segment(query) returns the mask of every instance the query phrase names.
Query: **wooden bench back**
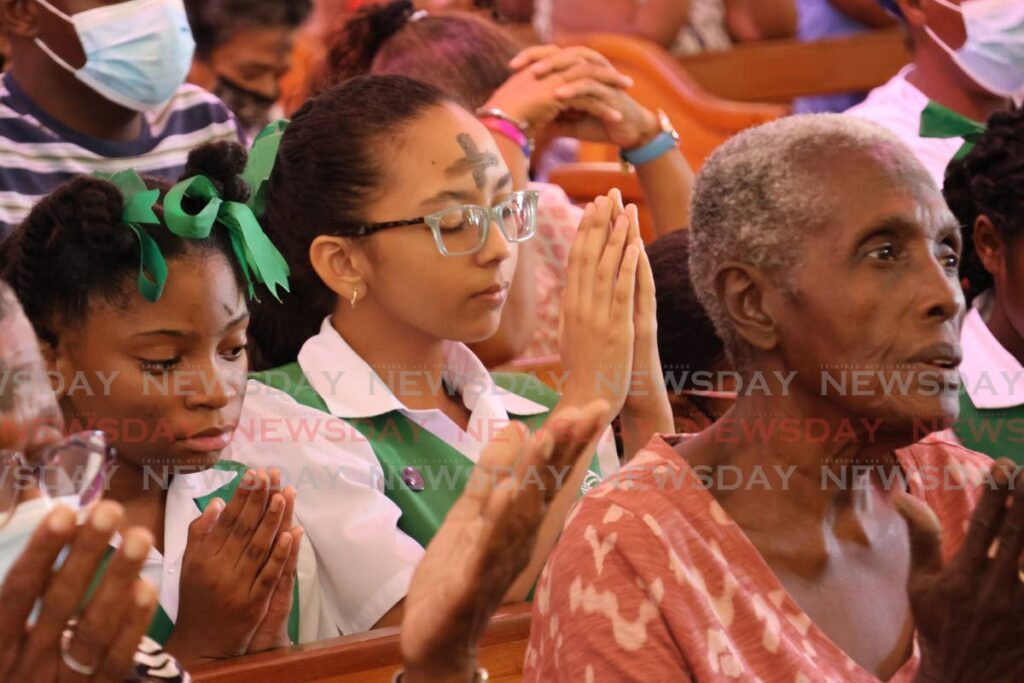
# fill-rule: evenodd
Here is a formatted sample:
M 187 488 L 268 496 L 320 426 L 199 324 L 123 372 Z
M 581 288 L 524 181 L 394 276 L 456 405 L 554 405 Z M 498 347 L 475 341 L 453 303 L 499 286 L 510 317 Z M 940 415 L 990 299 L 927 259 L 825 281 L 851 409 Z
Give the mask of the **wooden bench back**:
M 191 672 L 195 683 L 390 683 L 393 673 L 402 666 L 398 628 L 387 628 L 356 635 L 322 641 L 201 666 Z M 492 681 L 517 682 L 522 680 L 522 667 L 529 638 L 531 604 L 503 607 L 491 620 L 487 632 L 482 640 L 479 655 L 480 665 L 488 669 Z
M 784 41 L 769 41 L 738 46 L 729 51 L 701 53 L 684 57 L 678 61 L 690 78 L 718 97 L 741 102 L 771 102 L 788 104 L 796 97 L 851 92 L 865 92 L 885 83 L 912 59 L 900 29 L 888 29 L 814 42 Z

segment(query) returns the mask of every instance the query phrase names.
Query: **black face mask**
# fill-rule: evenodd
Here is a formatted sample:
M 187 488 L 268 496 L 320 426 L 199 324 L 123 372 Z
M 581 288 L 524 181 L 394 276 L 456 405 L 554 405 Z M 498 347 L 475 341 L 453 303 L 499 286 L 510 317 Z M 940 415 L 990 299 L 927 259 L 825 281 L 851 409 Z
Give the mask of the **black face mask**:
M 270 122 L 269 113 L 280 97 L 280 93 L 270 96 L 250 89 L 223 75 L 218 75 L 218 83 L 214 92 L 237 117 L 243 129 L 247 131 L 259 131 Z

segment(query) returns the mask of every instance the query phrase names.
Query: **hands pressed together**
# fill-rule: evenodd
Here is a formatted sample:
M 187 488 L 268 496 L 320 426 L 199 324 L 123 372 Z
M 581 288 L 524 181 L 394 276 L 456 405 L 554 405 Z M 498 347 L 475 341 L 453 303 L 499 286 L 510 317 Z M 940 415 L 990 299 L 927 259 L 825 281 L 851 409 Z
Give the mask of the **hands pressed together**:
M 631 78 L 617 71 L 603 55 L 585 47 L 536 46 L 522 51 L 509 65 L 516 71 L 492 96 L 483 108 L 498 109 L 526 124 L 534 136 L 544 132 L 553 137 L 564 136 L 591 142 L 608 143 L 626 149 L 636 148 L 650 141 L 659 131 L 658 121 L 654 114 L 637 103 L 625 91 L 634 84 Z
M 282 490 L 278 471 L 247 471 L 229 504 L 215 498 L 201 516 L 192 523 L 182 564 L 179 607 L 175 631 L 167 644 L 168 650 L 186 662 L 235 656 L 290 645 L 286 628 L 292 606 L 296 567 L 303 530 L 292 523 L 296 492 L 290 486 Z
M 568 376 L 563 392 L 563 402 L 568 405 L 584 405 L 595 398 L 606 401 L 610 409 L 609 418 L 622 414 L 627 459 L 655 432 L 671 433 L 672 416 L 663 379 L 657 344 L 656 306 L 653 276 L 640 235 L 636 206 L 623 207 L 621 193 L 614 191 L 588 205 L 570 252 L 566 287 L 563 299 L 561 334 L 561 357 Z
M 38 529 L 0 588 L 0 681 L 128 681 L 134 668 L 133 659 L 157 608 L 157 590 L 138 576 L 154 542 L 151 533 L 137 526 L 124 531 L 120 547 L 111 553 L 110 540 L 124 522 L 124 509 L 114 502 L 102 501 L 93 509 L 86 523 L 78 526 L 75 512 L 58 506 Z M 287 626 L 291 608 L 302 528 L 292 526 L 295 492 L 290 486 L 282 491 L 278 472 L 249 471 L 229 503 L 216 498 L 190 528 L 182 569 L 178 618 L 166 649 L 185 663 L 235 656 L 289 645 Z M 69 550 L 58 570 L 52 570 L 66 546 Z M 108 555 L 102 578 L 92 586 Z M 29 620 L 38 602 L 38 619 Z
M 88 681 L 122 683 L 133 674 L 135 653 L 148 628 L 157 604 L 157 590 L 138 576 L 153 543 L 152 534 L 138 527 L 125 531 L 120 549 L 113 553 L 99 586 L 89 595 L 96 573 L 107 554 L 110 540 L 125 516 L 122 507 L 106 500 L 95 507 L 86 523 L 78 527 L 75 513 L 67 507 L 57 507 L 35 531 L 30 543 L 12 568 L 0 591 L 0 681 L 31 681 L 35 683 L 84 683 Z M 55 572 L 53 568 L 65 547 L 70 548 L 62 565 Z M 62 642 L 70 620 L 77 617 L 77 623 L 70 631 L 70 639 Z M 28 625 L 38 601 L 40 606 L 37 619 Z

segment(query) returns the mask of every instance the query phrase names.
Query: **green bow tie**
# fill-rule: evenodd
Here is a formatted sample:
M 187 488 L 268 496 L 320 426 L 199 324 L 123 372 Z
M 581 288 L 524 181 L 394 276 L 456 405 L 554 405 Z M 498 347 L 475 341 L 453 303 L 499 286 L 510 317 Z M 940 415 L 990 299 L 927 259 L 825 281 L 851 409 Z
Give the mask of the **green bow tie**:
M 931 101 L 922 112 L 919 135 L 923 138 L 948 138 L 961 137 L 966 141 L 955 155 L 953 160 L 960 160 L 969 154 L 977 142 L 984 134 L 986 130 L 985 124 L 977 122 L 955 112 L 950 109 Z
M 228 230 L 233 251 L 245 278 L 250 298 L 255 298 L 254 282 L 265 285 L 274 297 L 279 300 L 278 286 L 287 291 L 289 270 L 286 261 L 263 231 L 251 209 L 245 204 L 223 200 L 212 181 L 204 176 L 196 176 L 178 183 L 165 196 L 163 205 L 164 221 L 170 232 L 187 239 L 206 239 L 217 222 Z M 115 185 L 123 196 L 122 222 L 134 233 L 140 244 L 140 263 L 138 286 L 141 295 L 151 303 L 161 298 L 167 279 L 167 264 L 158 246 L 142 225 L 162 225 L 153 208 L 159 199 L 159 189 L 148 190 L 138 173 L 132 169 L 112 175 L 95 174 Z M 190 214 L 181 205 L 185 196 L 203 205 L 197 214 Z

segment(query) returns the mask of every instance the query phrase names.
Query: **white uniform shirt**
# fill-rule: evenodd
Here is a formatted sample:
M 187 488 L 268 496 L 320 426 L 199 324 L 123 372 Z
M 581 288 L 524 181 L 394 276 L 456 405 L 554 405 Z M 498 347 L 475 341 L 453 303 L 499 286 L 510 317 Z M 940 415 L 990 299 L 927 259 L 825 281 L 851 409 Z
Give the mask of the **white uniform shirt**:
M 306 342 L 297 359 L 307 381 L 326 403 L 332 415 L 300 405 L 287 394 L 250 380 L 241 423 L 224 457 L 255 467 L 277 467 L 297 490 L 296 515 L 316 549 L 322 592 L 342 633 L 365 632 L 405 596 L 413 572 L 425 550 L 397 527 L 402 512 L 384 493 L 385 476 L 369 441 L 343 419 L 371 418 L 397 410 L 475 463 L 488 442 L 509 423 L 509 415 L 537 415 L 548 411 L 546 407 L 497 387 L 479 359 L 464 344 L 448 343 L 445 347 L 444 381 L 459 393 L 471 417 L 465 431 L 439 410 L 408 410 L 375 372 L 340 336 L 327 318 L 318 334 Z M 618 460 L 610 429 L 599 444 L 599 461 L 604 477 L 618 470 Z
M 965 390 L 976 408 L 980 410 L 991 410 L 1013 408 L 1024 404 L 1024 367 L 993 335 L 985 321 L 991 304 L 992 291 L 988 290 L 974 299 L 972 307 L 965 318 L 961 333 L 961 343 L 963 356 L 960 371 Z
M 946 168 L 964 143 L 962 138 L 923 138 L 919 135 L 921 115 L 929 102 L 929 98 L 906 79 L 913 69 L 913 65 L 907 65 L 887 83 L 874 89 L 863 102 L 849 109 L 846 113 L 878 123 L 892 132 L 908 146 L 933 177 L 939 187 L 943 187 Z
M 240 474 L 234 471 L 211 469 L 203 472 L 174 476 L 168 489 L 164 522 L 163 555 L 152 547 L 139 575 L 158 589 L 160 605 L 172 622 L 176 622 L 179 606 L 179 588 L 182 563 L 191 523 L 202 515 L 194 499 L 206 496 L 225 486 Z M 299 584 L 299 642 L 307 642 L 338 635 L 337 631 L 322 606 L 315 556 L 310 542 L 304 537 L 301 544 L 297 576 Z M 115 548 L 121 546 L 122 538 L 116 533 L 110 543 Z M 146 485 L 158 487 L 163 483 L 154 477 L 147 481 Z

